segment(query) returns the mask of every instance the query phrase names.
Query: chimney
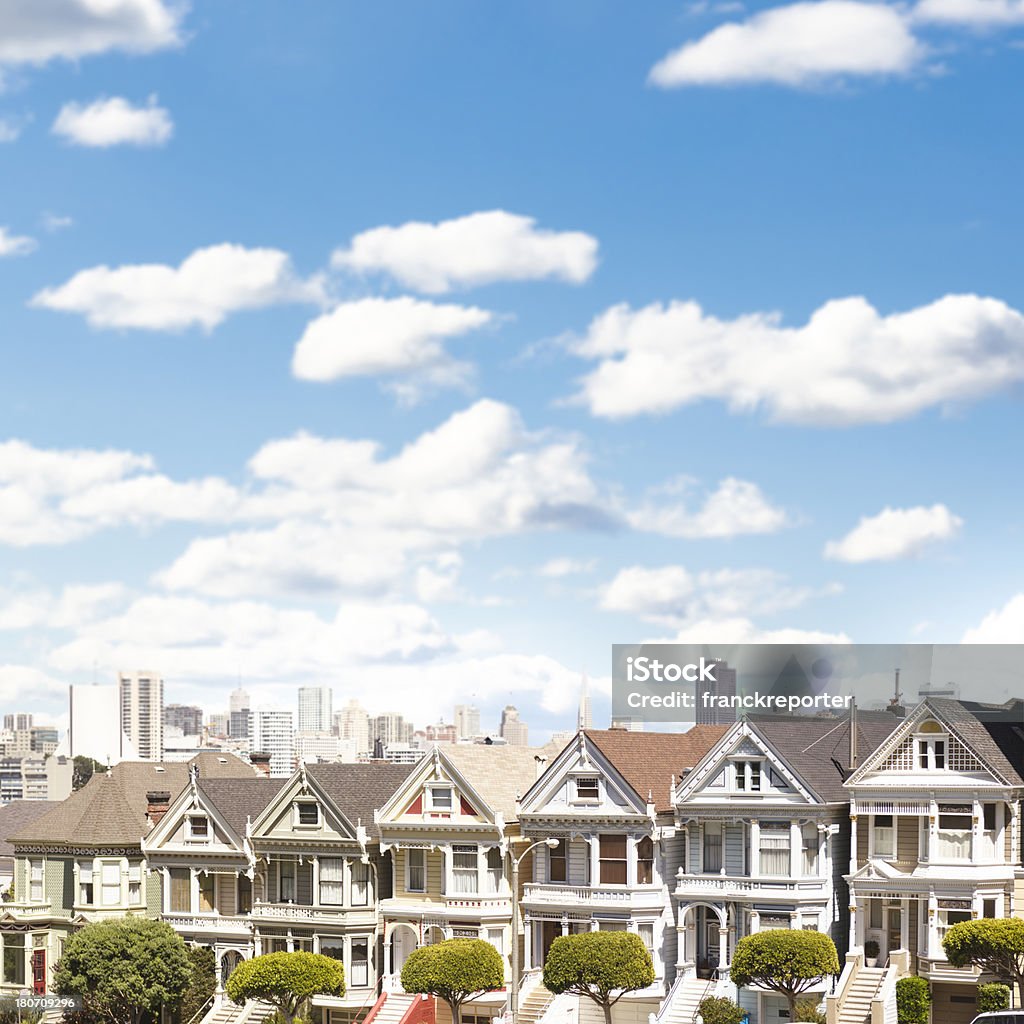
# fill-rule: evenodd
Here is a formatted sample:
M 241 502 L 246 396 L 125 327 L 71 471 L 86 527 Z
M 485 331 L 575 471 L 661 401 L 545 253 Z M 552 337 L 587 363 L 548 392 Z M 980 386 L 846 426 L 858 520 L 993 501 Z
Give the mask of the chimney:
M 147 814 L 151 827 L 155 827 L 160 821 L 168 809 L 171 795 L 168 791 L 149 791 L 147 794 Z
M 257 772 L 257 773 L 269 778 L 271 770 L 270 765 L 272 754 L 261 752 L 254 752 L 249 755 L 250 762 Z
M 855 699 L 852 699 L 850 704 L 849 727 L 850 746 L 849 757 L 849 767 L 852 773 L 858 766 L 858 713 Z

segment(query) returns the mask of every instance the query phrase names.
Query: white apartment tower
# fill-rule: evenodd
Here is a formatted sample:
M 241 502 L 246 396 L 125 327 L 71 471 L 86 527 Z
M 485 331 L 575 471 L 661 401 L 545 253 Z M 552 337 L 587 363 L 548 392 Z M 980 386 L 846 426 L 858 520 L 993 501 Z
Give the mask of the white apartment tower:
M 332 690 L 328 687 L 318 687 L 304 686 L 298 688 L 298 731 L 305 733 L 323 733 L 330 732 L 332 727 Z
M 471 739 L 481 734 L 480 725 L 480 713 L 479 708 L 473 705 L 457 704 L 454 709 L 454 724 L 456 728 L 457 739 Z
M 366 709 L 356 699 L 350 699 L 345 706 L 334 714 L 334 725 L 336 734 L 340 739 L 351 741 L 357 754 L 364 753 L 370 751 L 372 746 L 370 738 L 369 715 Z
M 249 693 L 238 686 L 229 696 L 229 717 L 228 734 L 233 738 L 248 738 L 251 734 L 251 705 Z
M 509 745 L 522 746 L 528 745 L 528 725 L 520 719 L 518 709 L 512 705 L 508 705 L 503 709 L 500 726 L 500 735 Z
M 159 761 L 163 756 L 163 729 L 164 681 L 158 672 L 137 671 L 129 673 L 118 673 L 121 730 L 133 745 L 139 759 Z
M 284 778 L 289 776 L 293 770 L 295 758 L 295 741 L 294 716 L 291 711 L 265 707 L 261 707 L 252 712 L 252 734 L 250 748 L 252 752 L 262 752 L 270 755 L 270 776 Z
M 589 681 L 585 673 L 583 673 L 581 683 L 581 689 L 578 710 L 577 731 L 581 731 L 593 728 L 593 719 L 591 699 L 589 691 Z

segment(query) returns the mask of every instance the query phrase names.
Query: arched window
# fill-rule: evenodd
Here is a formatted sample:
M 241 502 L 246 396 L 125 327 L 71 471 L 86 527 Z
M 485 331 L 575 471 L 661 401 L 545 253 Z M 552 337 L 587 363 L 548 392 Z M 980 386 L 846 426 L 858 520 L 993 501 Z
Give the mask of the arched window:
M 654 850 L 653 843 L 650 837 L 644 837 L 637 843 L 637 885 L 649 885 L 654 883 Z

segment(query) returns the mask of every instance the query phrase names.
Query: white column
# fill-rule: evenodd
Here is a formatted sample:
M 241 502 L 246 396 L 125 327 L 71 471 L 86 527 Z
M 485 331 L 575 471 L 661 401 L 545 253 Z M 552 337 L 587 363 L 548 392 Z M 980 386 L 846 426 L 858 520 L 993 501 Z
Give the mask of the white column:
M 801 827 L 798 821 L 794 819 L 790 824 L 790 832 L 791 878 L 795 880 L 803 876 L 802 853 L 802 832 Z
M 928 900 L 928 935 L 927 954 L 929 958 L 933 957 L 939 948 L 938 929 L 938 902 L 933 890 L 929 895 Z
M 971 858 L 971 863 L 976 864 L 981 862 L 983 826 L 983 808 L 980 799 L 975 795 L 972 802 Z
M 590 875 L 589 884 L 597 887 L 600 883 L 600 866 L 599 835 L 593 835 L 588 837 L 590 861 Z
M 927 839 L 927 858 L 929 862 L 934 861 L 937 853 L 938 835 L 938 804 L 936 800 L 932 799 L 929 803 L 929 815 Z
M 319 858 L 315 854 L 311 859 L 311 868 L 312 888 L 311 901 L 313 906 L 320 906 L 319 865 Z
M 199 904 L 199 892 L 198 871 L 194 866 L 190 870 L 190 912 L 194 914 L 198 912 Z
M 850 874 L 854 874 L 858 867 L 858 817 L 856 813 L 851 812 L 850 817 L 851 824 L 850 857 Z
M 524 968 L 528 970 L 532 968 L 532 933 L 534 925 L 529 913 L 525 913 L 523 920 L 523 941 L 524 945 L 523 964 Z M 515 923 L 513 923 L 513 942 L 517 942 L 518 939 L 515 933 Z
M 750 913 L 750 934 L 755 934 L 759 932 L 760 928 L 759 912 L 753 909 Z
M 1010 815 L 1011 851 L 1010 862 L 1015 862 L 1020 848 L 1020 801 L 1015 801 L 1010 804 Z
M 314 931 L 312 939 L 312 953 L 320 953 L 320 937 L 319 933 Z
M 568 919 L 567 915 L 563 915 L 561 921 L 561 933 L 564 937 L 569 934 L 569 926 Z
M 760 824 L 758 819 L 753 819 L 750 821 L 749 844 L 749 857 L 750 877 L 760 877 L 760 859 L 759 855 L 760 847 Z
M 162 907 L 165 914 L 170 912 L 170 876 L 168 867 L 164 867 L 161 871 L 162 877 Z M 93 877 L 95 878 L 95 871 Z M 78 894 L 76 893 L 76 899 Z
M 851 890 L 850 895 L 849 916 L 850 914 L 850 929 L 849 946 L 851 950 L 859 948 L 863 945 L 863 937 L 860 919 L 861 915 L 860 910 L 855 892 Z
M 637 864 L 636 837 L 630 834 L 627 838 L 626 852 L 627 856 L 627 885 L 632 886 L 636 884 L 637 876 Z
M 718 965 L 720 971 L 725 968 L 728 958 L 728 928 L 720 925 L 719 930 L 719 956 Z
M 901 949 L 905 950 L 909 950 L 909 929 L 910 899 L 903 899 L 901 902 L 901 932 L 900 939 Z

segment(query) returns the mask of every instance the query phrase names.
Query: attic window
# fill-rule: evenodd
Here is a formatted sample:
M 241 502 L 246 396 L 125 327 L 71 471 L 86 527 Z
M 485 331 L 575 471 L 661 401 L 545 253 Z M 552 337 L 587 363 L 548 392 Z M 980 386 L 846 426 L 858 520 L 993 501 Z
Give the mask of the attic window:
M 187 838 L 192 840 L 206 842 L 209 838 L 209 819 L 204 815 L 190 815 L 187 820 Z
M 218 757 L 218 763 L 223 764 L 227 764 L 228 762 L 227 758 L 222 757 Z
M 453 795 L 451 786 L 431 786 L 427 788 L 428 804 L 428 810 L 438 812 L 450 812 L 453 807 Z
M 599 779 L 595 776 L 584 776 L 575 779 L 575 799 L 579 801 L 597 801 L 599 798 Z
M 301 801 L 296 803 L 296 816 L 297 824 L 303 826 L 316 826 L 320 824 L 319 807 L 315 802 L 309 801 Z
M 155 766 L 155 771 L 159 773 L 163 773 L 166 769 L 162 766 L 157 765 L 159 766 Z

